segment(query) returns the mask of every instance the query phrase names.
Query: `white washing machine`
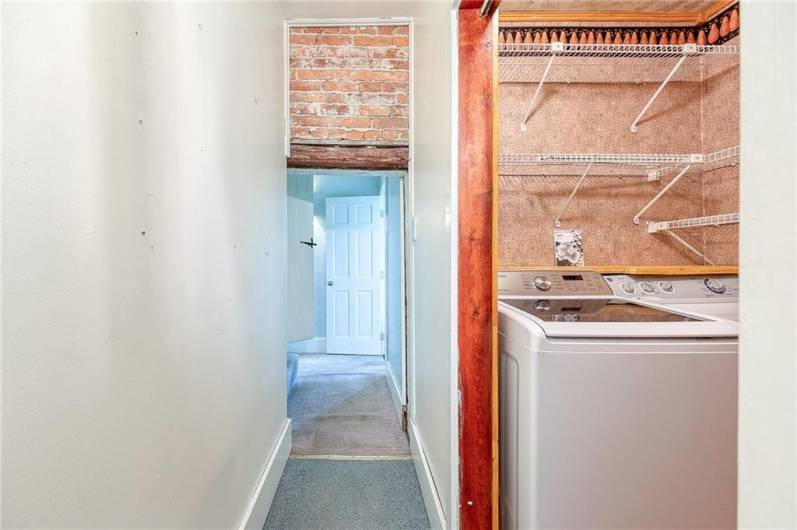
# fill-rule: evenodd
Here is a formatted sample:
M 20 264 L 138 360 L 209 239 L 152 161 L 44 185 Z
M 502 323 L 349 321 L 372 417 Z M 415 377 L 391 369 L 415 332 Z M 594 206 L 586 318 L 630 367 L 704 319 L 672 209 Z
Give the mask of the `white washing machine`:
M 649 276 L 627 275 L 605 275 L 604 277 L 615 295 L 649 302 L 688 311 L 694 311 L 738 322 L 739 306 L 739 287 L 738 276 Z
M 548 271 L 508 271 L 499 273 L 500 424 L 501 522 L 502 529 L 736 528 L 737 350 L 738 323 L 614 295 L 600 273 L 580 270 L 576 272 Z

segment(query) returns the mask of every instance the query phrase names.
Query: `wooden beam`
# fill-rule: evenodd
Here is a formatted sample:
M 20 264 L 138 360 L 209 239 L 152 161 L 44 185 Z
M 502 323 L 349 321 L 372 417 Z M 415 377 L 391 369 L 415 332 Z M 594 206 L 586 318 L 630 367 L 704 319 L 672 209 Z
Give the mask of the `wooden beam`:
M 459 476 L 460 528 L 464 530 L 498 529 L 498 416 L 496 271 L 497 156 L 496 142 L 497 138 L 497 16 L 480 17 L 480 8 L 459 10 L 459 148 L 458 171 L 458 327 L 460 404 L 459 409 Z
M 499 16 L 501 23 L 511 22 L 540 23 L 560 22 L 564 23 L 575 22 L 608 23 L 629 23 L 676 24 L 692 26 L 699 26 L 738 2 L 738 0 L 718 0 L 703 11 L 672 12 L 654 11 L 645 12 L 639 11 L 542 11 L 514 12 L 501 12 Z
M 604 274 L 624 274 L 649 275 L 738 275 L 739 271 L 738 266 L 656 266 L 634 265 L 597 265 L 593 266 L 575 267 L 537 266 L 501 266 L 500 270 L 592 270 Z
M 385 170 L 407 169 L 409 157 L 408 146 L 346 146 L 291 143 L 291 155 L 287 161 L 287 167 L 292 168 L 319 168 L 342 169 Z

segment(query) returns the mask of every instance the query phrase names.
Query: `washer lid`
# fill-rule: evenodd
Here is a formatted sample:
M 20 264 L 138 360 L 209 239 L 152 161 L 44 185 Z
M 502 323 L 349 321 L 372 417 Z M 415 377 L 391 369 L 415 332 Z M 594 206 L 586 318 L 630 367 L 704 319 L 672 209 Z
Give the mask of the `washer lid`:
M 709 316 L 623 298 L 607 297 L 568 298 L 562 297 L 534 298 L 507 297 L 500 300 L 501 304 L 509 307 L 511 311 L 528 317 L 541 327 L 547 336 L 554 337 L 732 337 L 738 335 L 738 325 Z

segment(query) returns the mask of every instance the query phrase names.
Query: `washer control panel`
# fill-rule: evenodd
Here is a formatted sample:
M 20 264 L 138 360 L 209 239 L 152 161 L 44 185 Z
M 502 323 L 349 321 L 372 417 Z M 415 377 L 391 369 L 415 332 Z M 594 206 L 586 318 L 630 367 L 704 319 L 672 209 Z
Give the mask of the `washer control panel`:
M 596 295 L 613 295 L 612 290 L 604 279 L 602 275 L 594 271 L 586 270 L 565 271 L 561 270 L 515 270 L 511 271 L 498 271 L 498 296 L 505 296 L 511 295 L 518 296 L 573 296 Z
M 666 277 L 615 275 L 605 275 L 605 280 L 615 294 L 621 296 L 673 302 L 684 301 L 717 301 L 721 300 L 730 302 L 738 300 L 738 293 L 739 289 L 738 276 L 670 276 Z

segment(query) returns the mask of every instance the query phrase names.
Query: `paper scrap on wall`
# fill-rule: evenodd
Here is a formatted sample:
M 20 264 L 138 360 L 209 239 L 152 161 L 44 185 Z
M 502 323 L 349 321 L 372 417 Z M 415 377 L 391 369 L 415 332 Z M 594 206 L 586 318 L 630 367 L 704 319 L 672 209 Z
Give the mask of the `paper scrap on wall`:
M 554 229 L 555 261 L 557 266 L 584 266 L 584 261 L 583 246 L 581 233 L 579 230 L 559 229 Z

